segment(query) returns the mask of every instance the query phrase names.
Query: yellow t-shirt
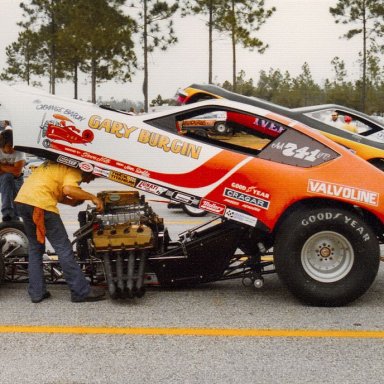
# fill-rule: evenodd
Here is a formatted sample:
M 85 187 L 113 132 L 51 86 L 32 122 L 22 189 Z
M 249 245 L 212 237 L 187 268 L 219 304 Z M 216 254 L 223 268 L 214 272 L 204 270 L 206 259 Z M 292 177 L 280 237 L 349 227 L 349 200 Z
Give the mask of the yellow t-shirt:
M 25 181 L 16 197 L 15 201 L 44 209 L 45 210 L 59 213 L 57 206 L 58 202 L 62 201 L 63 197 L 63 186 L 72 186 L 79 187 L 82 178 L 80 170 L 72 168 L 62 164 L 47 162 L 41 165 L 32 172 L 32 173 Z
M 347 130 L 354 133 L 358 133 L 358 131 L 357 127 L 352 124 L 348 123 L 346 123 L 343 125 L 343 129 Z

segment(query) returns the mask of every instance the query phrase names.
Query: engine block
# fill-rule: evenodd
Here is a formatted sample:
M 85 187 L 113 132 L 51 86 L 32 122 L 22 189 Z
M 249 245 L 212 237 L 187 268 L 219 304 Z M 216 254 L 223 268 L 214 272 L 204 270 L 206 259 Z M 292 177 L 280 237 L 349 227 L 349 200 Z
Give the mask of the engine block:
M 132 297 L 141 297 L 144 293 L 144 274 L 146 261 L 149 255 L 162 249 L 165 235 L 163 219 L 154 213 L 151 207 L 145 201 L 145 197 L 139 195 L 138 191 L 104 191 L 96 194 L 104 203 L 104 211 L 100 213 L 96 212 L 94 207 L 79 213 L 80 229 L 74 234 L 77 238 L 77 249 L 79 258 L 84 260 L 94 257 L 103 261 L 105 277 L 108 284 L 109 293 L 112 298 Z
M 96 252 L 102 252 L 110 250 L 127 250 L 141 248 L 155 248 L 157 241 L 157 230 L 164 227 L 163 220 L 153 213 L 152 209 L 146 204 L 137 191 L 105 191 L 99 193 L 98 196 L 104 203 L 105 210 L 103 214 L 98 214 L 94 217 L 93 234 L 93 242 Z

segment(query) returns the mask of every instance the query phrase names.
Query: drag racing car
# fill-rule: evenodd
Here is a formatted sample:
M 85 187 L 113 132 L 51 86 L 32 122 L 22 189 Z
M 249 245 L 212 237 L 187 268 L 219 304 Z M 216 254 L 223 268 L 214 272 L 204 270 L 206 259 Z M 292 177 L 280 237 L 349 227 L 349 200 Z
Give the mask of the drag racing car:
M 347 107 L 335 104 L 329 104 L 310 106 L 290 109 L 279 105 L 268 102 L 259 98 L 245 96 L 228 91 L 218 86 L 212 85 L 194 84 L 186 88 L 178 90 L 177 95 L 178 102 L 181 104 L 188 104 L 193 102 L 215 98 L 222 98 L 264 108 L 292 119 L 303 123 L 310 127 L 318 130 L 323 134 L 340 144 L 350 149 L 363 158 L 382 170 L 384 170 L 384 123 L 373 117 Z M 344 121 L 348 121 L 356 129 L 348 130 L 345 126 Z M 332 120 L 332 115 L 337 115 L 339 120 L 336 122 Z
M 37 90 L 0 85 L 0 103 L 12 121 L 15 147 L 19 150 L 89 172 L 121 184 L 122 190 L 100 191 L 99 196 L 104 200 L 105 212 L 99 213 L 91 206 L 79 214 L 79 229 L 74 235 L 74 246 L 78 260 L 94 282 L 105 279 L 111 298 L 142 297 L 148 284 L 164 286 L 192 285 L 228 279 L 239 279 L 246 285 L 262 286 L 264 276 L 276 272 L 291 293 L 304 303 L 321 306 L 336 306 L 348 304 L 365 293 L 374 281 L 378 271 L 384 230 L 384 174 L 374 166 L 318 132 L 292 119 L 267 109 L 223 99 L 212 99 L 153 114 L 132 116 L 84 102 L 53 96 Z M 213 213 L 213 218 L 205 224 L 188 230 L 171 240 L 163 219 L 158 216 L 141 195 L 140 190 Z M 6 271 L 17 279 L 27 262 L 27 246 L 22 223 L 7 222 L 0 225 L 0 243 Z M 39 141 L 41 121 L 49 119 L 57 113 L 72 120 L 80 131 L 92 130 L 93 140 L 86 143 L 52 141 L 48 148 Z M 212 134 L 206 136 L 180 129 L 185 121 L 209 113 L 225 113 L 232 135 Z M 56 255 L 49 255 L 46 264 L 52 280 L 60 279 L 60 272 Z

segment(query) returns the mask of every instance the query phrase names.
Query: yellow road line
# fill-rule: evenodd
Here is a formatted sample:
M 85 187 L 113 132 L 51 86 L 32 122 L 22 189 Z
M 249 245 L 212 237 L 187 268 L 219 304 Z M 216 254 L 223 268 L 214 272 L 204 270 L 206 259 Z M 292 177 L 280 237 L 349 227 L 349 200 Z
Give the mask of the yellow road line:
M 0 334 L 21 333 L 29 333 L 68 334 L 76 334 L 89 335 L 93 334 L 108 335 L 140 335 L 163 336 L 195 336 L 218 337 L 259 337 L 282 338 L 332 338 L 355 339 L 384 339 L 384 331 L 360 330 L 317 330 L 295 329 L 238 329 L 216 328 L 179 328 L 141 327 L 126 327 L 122 328 L 118 327 L 91 327 L 69 326 L 45 326 L 23 325 L 2 325 L 0 328 Z

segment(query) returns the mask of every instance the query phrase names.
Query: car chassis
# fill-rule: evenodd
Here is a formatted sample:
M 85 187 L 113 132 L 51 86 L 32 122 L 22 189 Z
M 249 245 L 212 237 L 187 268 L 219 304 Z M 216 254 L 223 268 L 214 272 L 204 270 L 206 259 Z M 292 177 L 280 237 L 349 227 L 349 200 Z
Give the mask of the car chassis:
M 105 283 L 112 299 L 143 297 L 147 285 L 172 286 L 190 285 L 239 278 L 247 285 L 262 286 L 264 275 L 276 271 L 289 290 L 305 304 L 323 306 L 336 306 L 348 304 L 365 293 L 376 277 L 380 261 L 380 245 L 384 237 L 384 174 L 348 150 L 290 118 L 265 109 L 225 100 L 210 100 L 151 115 L 129 116 L 120 111 L 106 110 L 91 104 L 57 97 L 32 89 L 26 90 L 0 85 L 0 111 L 3 106 L 13 125 L 15 148 L 125 185 L 130 190 L 98 192 L 104 203 L 104 211 L 100 213 L 91 207 L 79 213 L 79 230 L 74 233 L 74 244 L 77 261 L 93 283 Z M 211 212 L 217 215 L 212 221 L 181 233 L 176 241 L 171 240 L 163 221 L 140 195 L 139 190 Z M 12 281 L 26 281 L 27 243 L 22 222 L 8 222 L 0 224 L 0 277 Z M 211 112 L 225 112 L 232 135 L 199 135 L 181 130 L 183 121 Z M 62 274 L 55 254 L 47 254 L 44 263 L 48 282 L 62 282 Z M 53 126 L 49 146 L 39 142 L 49 124 Z M 63 123 L 54 123 L 58 117 Z
M 153 212 L 146 202 L 144 196 L 135 195 L 136 204 L 140 200 L 140 205 L 134 204 L 135 213 L 140 211 L 148 216 L 148 211 L 155 222 L 140 218 L 141 225 L 148 224 L 154 236 L 151 241 L 138 244 L 136 236 L 133 244 L 123 244 L 124 241 L 117 246 L 115 239 L 104 247 L 94 240 L 100 233 L 100 216 L 91 207 L 79 213 L 79 222 L 83 224 L 74 234 L 73 244 L 76 249 L 75 256 L 83 271 L 92 284 L 107 284 L 111 298 L 131 298 L 143 296 L 146 286 L 158 286 L 167 287 L 198 284 L 221 280 L 240 279 L 244 285 L 260 288 L 264 285 L 263 275 L 275 273 L 271 252 L 267 252 L 262 243 L 258 243 L 257 251 L 251 255 L 235 252 L 239 245 L 239 240 L 247 236 L 248 229 L 215 217 L 203 224 L 180 233 L 177 241 L 171 241 L 160 219 Z M 0 223 L 0 232 L 2 255 L 4 266 L 3 280 L 11 282 L 28 282 L 28 257 L 23 224 L 19 222 Z M 44 257 L 43 262 L 46 283 L 64 283 L 64 277 L 56 254 L 48 252 Z M 118 222 L 109 226 L 104 225 L 102 230 L 111 233 L 116 236 Z M 139 231 L 139 226 L 124 221 L 125 231 Z M 213 251 L 219 247 L 224 251 L 217 254 Z M 132 212 L 133 205 L 124 207 Z M 114 196 L 120 192 L 114 191 Z M 111 216 L 111 210 L 106 214 Z

